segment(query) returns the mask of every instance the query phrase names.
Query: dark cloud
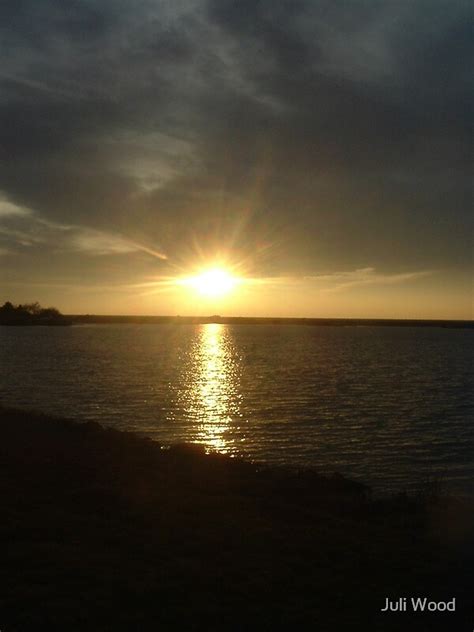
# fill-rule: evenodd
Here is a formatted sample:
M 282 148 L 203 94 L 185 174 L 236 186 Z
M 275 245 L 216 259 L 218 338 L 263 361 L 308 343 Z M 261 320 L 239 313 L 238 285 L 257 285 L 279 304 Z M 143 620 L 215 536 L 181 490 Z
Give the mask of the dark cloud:
M 1 4 L 0 191 L 10 200 L 48 220 L 113 232 L 169 254 L 169 264 L 190 261 L 199 251 L 210 254 L 229 247 L 237 257 L 251 260 L 257 274 L 337 269 L 347 265 L 400 269 L 413 263 L 422 267 L 469 266 L 470 136 L 472 29 L 469 3 L 419 0 L 411 3 L 358 1 L 339 3 L 324 1 L 227 0 L 168 2 L 18 1 Z

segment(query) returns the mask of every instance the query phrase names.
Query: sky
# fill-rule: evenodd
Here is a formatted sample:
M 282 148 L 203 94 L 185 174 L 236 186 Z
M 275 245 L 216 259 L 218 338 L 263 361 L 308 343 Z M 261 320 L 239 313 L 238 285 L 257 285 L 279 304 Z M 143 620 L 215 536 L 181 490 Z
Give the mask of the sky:
M 472 217 L 472 6 L 465 0 L 43 0 L 3 0 L 0 13 L 0 302 L 39 302 L 67 313 L 135 314 L 209 314 L 263 316 L 423 318 L 472 319 L 473 222 Z M 202 296 L 177 280 L 213 266 L 222 266 L 242 280 L 226 297 Z

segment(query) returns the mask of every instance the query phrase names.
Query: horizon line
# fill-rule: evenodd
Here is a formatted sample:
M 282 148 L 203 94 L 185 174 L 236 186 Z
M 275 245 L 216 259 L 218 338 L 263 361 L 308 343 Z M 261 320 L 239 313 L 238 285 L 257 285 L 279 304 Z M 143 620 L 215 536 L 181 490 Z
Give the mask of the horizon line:
M 396 322 L 420 322 L 445 323 L 449 322 L 456 323 L 472 323 L 474 326 L 474 318 L 469 319 L 457 318 L 448 318 L 396 317 L 374 317 L 370 316 L 364 317 L 342 316 L 325 317 L 315 316 L 262 316 L 209 314 L 201 315 L 183 315 L 177 314 L 173 315 L 161 314 L 111 314 L 89 313 L 73 314 L 75 313 L 66 313 L 65 316 L 73 318 L 110 318 L 114 319 L 123 318 L 132 319 L 136 318 L 143 319 L 165 319 L 170 320 L 174 319 L 187 320 L 211 319 L 216 320 L 251 320 L 306 321 L 373 321 Z

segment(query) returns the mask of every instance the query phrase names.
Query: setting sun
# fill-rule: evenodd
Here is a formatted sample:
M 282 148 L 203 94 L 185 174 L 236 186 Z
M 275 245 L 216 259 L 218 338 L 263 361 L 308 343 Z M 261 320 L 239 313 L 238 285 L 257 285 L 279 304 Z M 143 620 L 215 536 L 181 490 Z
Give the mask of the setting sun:
M 230 272 L 223 268 L 215 267 L 204 271 L 197 275 L 187 279 L 183 282 L 192 288 L 200 294 L 204 296 L 217 298 L 225 296 L 233 290 L 239 281 L 236 277 L 233 276 Z

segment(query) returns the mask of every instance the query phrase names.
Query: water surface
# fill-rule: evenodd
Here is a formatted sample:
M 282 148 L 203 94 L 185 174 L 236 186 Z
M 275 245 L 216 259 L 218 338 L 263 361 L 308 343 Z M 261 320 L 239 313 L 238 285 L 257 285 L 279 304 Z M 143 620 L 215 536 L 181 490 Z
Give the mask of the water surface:
M 474 453 L 472 361 L 472 330 L 456 329 L 395 327 L 317 327 L 286 325 L 165 324 L 155 325 L 120 324 L 61 327 L 0 327 L 0 402 L 75 418 L 94 420 L 117 428 L 135 430 L 161 442 L 194 441 L 223 452 L 275 464 L 314 466 L 326 472 L 336 470 L 374 485 L 379 489 L 413 489 L 431 478 L 441 478 L 449 488 L 470 493 L 474 476 Z

